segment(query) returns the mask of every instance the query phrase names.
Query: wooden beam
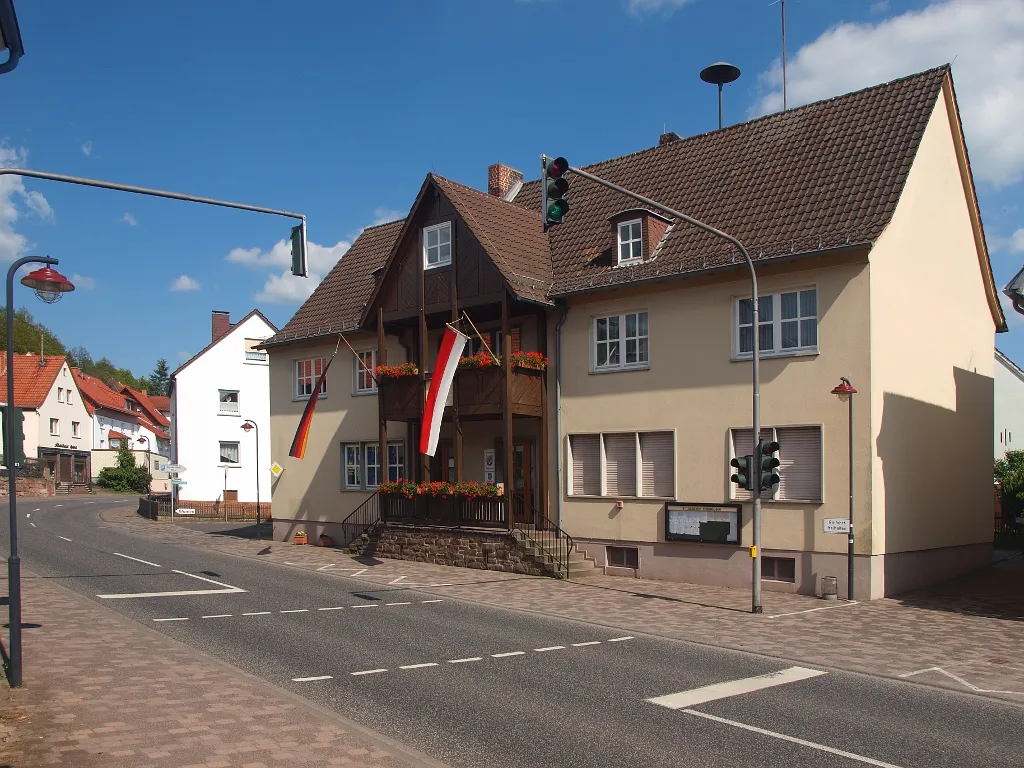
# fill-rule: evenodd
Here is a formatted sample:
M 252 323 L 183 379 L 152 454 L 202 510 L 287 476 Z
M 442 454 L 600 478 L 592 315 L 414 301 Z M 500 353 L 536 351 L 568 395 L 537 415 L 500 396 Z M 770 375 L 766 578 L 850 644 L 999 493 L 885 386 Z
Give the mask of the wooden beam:
M 379 479 L 388 480 L 388 454 L 386 420 L 384 414 L 383 396 L 379 380 L 376 381 L 378 402 L 379 434 L 378 460 L 379 464 Z M 377 356 L 377 365 L 387 365 L 387 359 L 386 338 L 384 329 L 383 312 L 382 306 L 377 312 L 377 341 L 378 345 Z
M 460 220 L 457 216 L 452 222 L 451 243 L 451 267 L 449 271 L 451 310 L 452 324 L 457 326 L 460 315 L 457 285 L 457 267 L 459 259 L 458 242 L 458 233 Z M 459 386 L 457 373 L 453 381 L 453 420 L 456 482 L 463 482 L 463 435 L 458 406 L 459 401 L 458 392 Z M 447 478 L 447 467 L 444 467 L 442 480 Z
M 505 486 L 505 499 L 508 527 L 511 532 L 513 525 L 513 489 L 514 485 L 513 470 L 513 418 L 511 396 L 512 385 L 510 343 L 510 329 L 507 291 L 502 291 L 501 310 L 502 334 L 503 341 L 501 353 L 502 365 L 505 373 L 502 401 L 502 411 L 504 423 L 504 470 L 503 475 Z
M 540 510 L 543 517 L 542 523 L 549 519 L 549 416 L 547 378 L 547 369 L 541 372 L 542 391 L 540 465 L 540 475 L 541 497 Z M 539 348 L 542 353 L 547 357 L 547 310 L 537 316 Z
M 418 364 L 422 388 L 419 400 L 419 409 L 420 413 L 418 434 L 417 438 L 422 439 L 423 424 L 427 386 L 427 357 L 428 339 L 425 310 L 425 286 L 423 240 L 423 232 L 420 228 L 418 237 L 417 264 L 419 305 L 420 303 L 418 330 L 419 359 Z M 421 482 L 430 480 L 430 457 L 419 453 L 419 445 L 414 448 L 421 460 L 418 464 L 420 473 L 419 479 Z

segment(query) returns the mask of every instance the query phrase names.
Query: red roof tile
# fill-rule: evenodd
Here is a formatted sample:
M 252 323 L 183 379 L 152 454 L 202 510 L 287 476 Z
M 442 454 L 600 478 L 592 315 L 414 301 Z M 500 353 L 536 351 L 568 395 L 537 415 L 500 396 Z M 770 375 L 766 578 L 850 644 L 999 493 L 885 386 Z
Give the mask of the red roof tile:
M 81 393 L 88 412 L 93 415 L 98 407 L 137 417 L 136 413 L 126 407 L 124 396 L 114 391 L 98 378 L 84 373 L 78 369 L 73 369 L 74 377 Z
M 14 406 L 21 408 L 37 408 L 42 405 L 51 389 L 65 361 L 65 356 L 49 355 L 42 358 L 36 353 L 16 353 L 14 357 Z M 0 381 L 5 381 L 7 370 L 6 354 L 0 357 Z M 6 387 L 4 387 L 0 399 L 6 401 Z M 46 364 L 40 365 L 42 359 Z
M 170 398 L 166 396 L 150 394 L 150 399 L 158 410 L 163 411 L 170 411 Z
M 147 393 L 124 385 L 121 390 L 122 394 L 126 393 L 141 406 L 147 418 L 154 423 L 164 426 L 169 426 L 169 420 L 161 414 Z

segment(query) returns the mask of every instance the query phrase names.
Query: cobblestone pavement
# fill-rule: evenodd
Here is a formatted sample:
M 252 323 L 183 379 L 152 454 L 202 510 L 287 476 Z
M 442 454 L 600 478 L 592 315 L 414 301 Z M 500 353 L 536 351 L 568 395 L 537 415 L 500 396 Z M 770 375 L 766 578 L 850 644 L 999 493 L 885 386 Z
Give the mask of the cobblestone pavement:
M 827 603 L 815 597 L 764 591 L 764 615 L 749 614 L 750 594 L 745 590 L 599 575 L 568 581 L 397 560 L 353 558 L 342 550 L 247 539 L 230 535 L 204 533 L 187 525 L 149 521 L 122 507 L 103 511 L 103 518 L 140 534 L 209 547 L 222 552 L 338 574 L 400 589 L 408 586 L 450 597 L 587 621 L 598 624 L 828 666 L 978 693 L 1024 704 L 1024 557 L 1018 556 L 971 575 L 899 597 L 859 603 Z
M 53 583 L 23 573 L 25 666 L 24 687 L 15 690 L 0 682 L 0 766 L 61 766 L 117 768 L 265 768 L 271 766 L 372 766 L 380 768 L 406 768 L 441 765 L 387 741 L 346 720 L 235 669 Z M 6 578 L 0 580 L 0 590 L 7 594 Z

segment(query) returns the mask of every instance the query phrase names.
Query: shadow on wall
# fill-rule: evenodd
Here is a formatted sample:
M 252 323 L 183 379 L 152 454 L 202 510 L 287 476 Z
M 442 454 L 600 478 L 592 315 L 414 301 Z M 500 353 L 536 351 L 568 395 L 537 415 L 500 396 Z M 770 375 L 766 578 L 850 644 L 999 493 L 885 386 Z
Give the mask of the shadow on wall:
M 993 378 L 954 367 L 953 376 L 956 395 L 955 411 L 892 393 L 883 394 L 881 427 L 876 446 L 882 465 L 885 494 L 885 595 L 890 595 L 932 584 L 990 564 L 993 533 L 991 440 L 994 402 Z

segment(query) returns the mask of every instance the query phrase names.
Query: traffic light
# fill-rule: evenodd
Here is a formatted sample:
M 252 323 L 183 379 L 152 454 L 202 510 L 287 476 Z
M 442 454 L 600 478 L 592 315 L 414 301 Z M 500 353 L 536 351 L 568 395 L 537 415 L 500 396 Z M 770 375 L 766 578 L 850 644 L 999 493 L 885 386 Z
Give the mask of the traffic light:
M 760 482 L 759 487 L 761 491 L 769 490 L 780 482 L 780 475 L 775 471 L 780 465 L 780 460 L 775 455 L 780 449 L 780 444 L 774 441 L 758 440 L 758 455 Z
M 569 183 L 563 176 L 569 168 L 568 162 L 563 156 L 553 159 L 542 156 L 542 177 L 541 181 L 543 226 L 545 233 L 550 226 L 562 223 L 563 218 L 569 209 L 569 204 L 564 198 L 569 189 Z
M 301 277 L 307 277 L 307 264 L 306 243 L 305 220 L 301 224 L 292 228 L 291 233 L 291 255 L 292 259 L 291 272 L 294 276 Z
M 731 476 L 730 480 L 744 490 L 752 491 L 754 489 L 753 484 L 753 456 L 746 455 L 731 459 L 730 465 L 738 470 Z
M 13 408 L 14 433 L 13 440 L 8 440 L 6 414 L 7 406 L 0 406 L 0 419 L 2 419 L 3 453 L 5 463 L 13 459 L 15 466 L 21 466 L 25 464 L 24 445 L 25 438 L 22 408 Z

